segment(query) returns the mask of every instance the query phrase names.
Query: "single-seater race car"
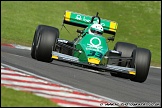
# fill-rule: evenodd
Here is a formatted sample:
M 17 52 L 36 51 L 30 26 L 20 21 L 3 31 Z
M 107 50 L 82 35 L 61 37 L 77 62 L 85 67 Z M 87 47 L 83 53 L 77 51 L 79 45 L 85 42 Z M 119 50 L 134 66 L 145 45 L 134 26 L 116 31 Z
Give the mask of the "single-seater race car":
M 133 44 L 124 42 L 117 42 L 114 47 L 114 49 L 110 50 L 106 40 L 114 41 L 115 36 L 117 29 L 118 24 L 114 21 L 103 19 L 99 17 L 98 13 L 94 16 L 90 16 L 66 10 L 64 15 L 63 22 L 63 28 L 65 23 L 66 24 L 84 28 L 81 30 L 77 29 L 78 35 L 73 41 L 62 39 L 59 38 L 59 32 L 58 28 L 50 26 L 44 25 L 38 25 L 35 32 L 32 44 L 31 53 L 31 57 L 40 61 L 47 62 L 52 62 L 54 59 L 64 61 L 75 64 L 79 66 L 91 68 L 97 70 L 101 72 L 110 72 L 111 76 L 121 77 L 125 75 L 131 80 L 137 82 L 144 82 L 147 78 L 150 66 L 151 58 L 151 54 L 150 50 L 144 48 L 140 48 Z M 111 35 L 107 39 L 103 36 L 103 32 Z

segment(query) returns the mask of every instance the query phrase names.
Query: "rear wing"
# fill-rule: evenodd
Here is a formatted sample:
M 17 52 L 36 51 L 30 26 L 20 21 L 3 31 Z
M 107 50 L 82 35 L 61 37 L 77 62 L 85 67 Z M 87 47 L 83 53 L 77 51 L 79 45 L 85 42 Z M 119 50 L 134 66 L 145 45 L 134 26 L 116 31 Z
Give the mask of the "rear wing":
M 93 16 L 90 16 L 74 12 L 70 11 L 66 10 L 68 11 L 65 11 L 63 22 L 63 23 L 75 26 L 82 27 L 87 27 L 90 23 Z M 103 27 L 104 29 L 104 33 L 106 33 L 114 35 L 116 34 L 117 26 L 118 26 L 117 22 L 104 19 L 100 19 L 100 23 Z

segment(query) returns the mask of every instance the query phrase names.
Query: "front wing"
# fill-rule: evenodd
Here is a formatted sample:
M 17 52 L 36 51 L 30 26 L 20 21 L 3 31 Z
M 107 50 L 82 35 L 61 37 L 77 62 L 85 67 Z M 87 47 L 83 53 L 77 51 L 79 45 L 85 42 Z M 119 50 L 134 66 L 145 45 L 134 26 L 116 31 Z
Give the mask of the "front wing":
M 119 66 L 111 65 L 102 66 L 92 65 L 84 63 L 79 62 L 79 59 L 76 57 L 71 56 L 64 54 L 58 52 L 52 51 L 52 58 L 55 59 L 68 62 L 71 63 L 78 64 L 89 67 L 90 68 L 100 70 L 111 71 L 115 72 L 128 74 L 132 75 L 136 75 L 136 72 L 134 68 L 123 67 Z

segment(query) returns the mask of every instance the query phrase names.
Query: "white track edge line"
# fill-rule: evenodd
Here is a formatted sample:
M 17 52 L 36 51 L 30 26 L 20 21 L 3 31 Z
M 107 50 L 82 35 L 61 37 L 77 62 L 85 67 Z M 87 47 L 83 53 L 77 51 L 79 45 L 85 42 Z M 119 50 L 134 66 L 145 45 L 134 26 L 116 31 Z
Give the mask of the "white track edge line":
M 106 100 L 112 102 L 121 103 L 123 102 L 113 99 L 103 96 L 93 93 L 89 92 L 85 90 L 79 89 L 69 85 L 61 83 L 57 81 L 47 78 L 34 74 L 27 71 L 16 68 L 12 66 L 6 65 L 8 64 L 0 63 L 3 65 L 7 67 L 11 67 L 10 68 L 18 70 L 30 75 L 37 76 L 35 77 L 41 78 L 54 83 L 69 87 L 75 90 L 82 91 L 82 92 L 90 94 L 95 96 L 100 97 Z

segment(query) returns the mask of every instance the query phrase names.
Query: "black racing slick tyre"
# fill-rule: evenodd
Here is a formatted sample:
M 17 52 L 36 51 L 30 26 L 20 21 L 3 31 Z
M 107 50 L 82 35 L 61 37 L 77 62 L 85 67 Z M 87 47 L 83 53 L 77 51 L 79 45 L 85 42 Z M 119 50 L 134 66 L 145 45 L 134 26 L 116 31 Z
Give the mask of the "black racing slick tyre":
M 137 46 L 133 44 L 124 42 L 117 42 L 115 45 L 114 50 L 122 52 L 121 57 L 131 57 L 132 55 L 133 50 L 137 48 Z M 118 66 L 126 67 L 128 62 L 125 60 L 121 60 L 118 64 Z
M 119 51 L 122 53 L 121 56 L 122 57 L 132 57 L 132 54 L 133 50 L 137 48 L 137 46 L 133 44 L 124 42 L 117 42 L 114 47 L 114 50 Z M 119 60 L 119 62 L 115 64 L 117 64 L 118 66 L 127 67 L 125 66 L 130 67 L 130 62 L 129 62 L 126 60 Z M 111 72 L 110 74 L 113 76 L 118 77 L 128 78 L 128 75 L 120 73 L 115 73 Z
M 56 49 L 55 48 L 56 44 L 55 46 L 58 36 L 59 38 L 59 30 L 56 28 L 48 26 L 42 25 L 41 25 L 37 27 L 34 38 L 33 43 L 35 44 L 32 44 L 31 57 L 32 55 L 35 59 L 46 62 L 52 62 L 52 57 L 51 59 L 52 53 L 52 51 Z
M 36 59 L 35 54 L 36 46 L 38 41 L 39 35 L 40 37 L 40 32 L 44 29 L 52 29 L 56 32 L 57 36 L 58 39 L 59 37 L 59 33 L 58 29 L 50 26 L 44 25 L 38 25 L 35 31 L 33 40 L 31 50 L 31 57 L 34 59 Z
M 36 28 L 35 32 L 32 44 L 31 51 L 31 56 L 34 60 L 35 58 L 35 51 L 37 42 L 39 35 L 39 34 L 43 27 L 44 29 L 44 26 L 40 25 Z
M 141 82 L 140 83 L 144 82 L 147 78 L 150 66 L 151 58 L 151 54 L 150 50 L 143 48 L 138 48 L 134 50 L 133 53 L 133 58 L 131 62 L 131 66 L 133 69 L 134 67 L 136 71 L 136 75 L 131 77 L 130 80 L 137 82 Z

